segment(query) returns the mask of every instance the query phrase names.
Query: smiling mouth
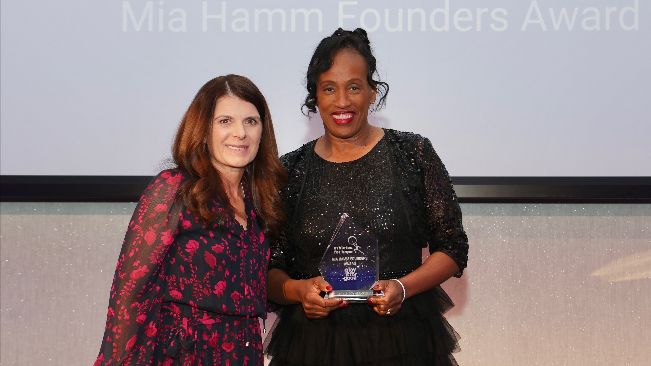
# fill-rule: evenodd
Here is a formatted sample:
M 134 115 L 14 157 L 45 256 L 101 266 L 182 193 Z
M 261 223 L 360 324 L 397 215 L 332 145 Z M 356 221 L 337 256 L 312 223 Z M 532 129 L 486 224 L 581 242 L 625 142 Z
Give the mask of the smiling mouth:
M 248 145 L 227 145 L 225 146 L 231 150 L 239 152 L 244 152 L 248 150 Z
M 335 123 L 339 125 L 347 124 L 351 122 L 352 122 L 354 116 L 354 112 L 343 112 L 345 113 L 340 113 L 332 114 Z

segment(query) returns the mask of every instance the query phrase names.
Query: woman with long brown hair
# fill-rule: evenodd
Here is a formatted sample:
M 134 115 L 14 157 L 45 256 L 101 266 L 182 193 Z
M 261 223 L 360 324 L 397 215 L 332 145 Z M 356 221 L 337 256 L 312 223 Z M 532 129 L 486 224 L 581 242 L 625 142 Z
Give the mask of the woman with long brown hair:
M 262 346 L 258 318 L 266 316 L 266 274 L 269 255 L 269 241 L 278 231 L 283 219 L 278 192 L 285 174 L 279 162 L 271 117 L 264 97 L 249 79 L 235 74 L 212 79 L 201 88 L 183 117 L 173 145 L 173 159 L 178 167 L 159 173 L 142 195 L 131 219 L 119 257 L 111 291 L 105 333 L 96 365 L 263 365 Z

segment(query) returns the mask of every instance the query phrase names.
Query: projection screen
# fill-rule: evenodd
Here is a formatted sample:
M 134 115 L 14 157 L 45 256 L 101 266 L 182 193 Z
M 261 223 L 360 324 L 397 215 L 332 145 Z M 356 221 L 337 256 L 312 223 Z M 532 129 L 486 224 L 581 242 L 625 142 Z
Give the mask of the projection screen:
M 371 115 L 371 122 L 382 127 L 416 132 L 429 137 L 453 176 L 542 177 L 588 176 L 599 177 L 651 176 L 651 109 L 648 89 L 651 84 L 650 4 L 636 0 L 562 0 L 302 1 L 238 1 L 138 0 L 93 2 L 77 0 L 45 1 L 2 0 L 1 175 L 132 176 L 154 175 L 169 156 L 171 141 L 181 117 L 201 84 L 218 75 L 233 73 L 249 76 L 265 93 L 271 108 L 281 154 L 288 152 L 323 133 L 319 116 L 303 117 L 299 108 L 305 96 L 304 75 L 309 58 L 319 40 L 339 28 L 366 28 L 378 59 L 379 77 L 391 85 L 386 108 Z

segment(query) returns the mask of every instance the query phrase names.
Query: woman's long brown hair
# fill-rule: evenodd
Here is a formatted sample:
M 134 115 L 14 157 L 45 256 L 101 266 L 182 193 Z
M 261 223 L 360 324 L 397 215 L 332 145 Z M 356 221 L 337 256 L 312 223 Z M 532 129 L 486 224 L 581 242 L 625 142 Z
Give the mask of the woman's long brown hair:
M 173 158 L 177 166 L 188 174 L 189 178 L 181 187 L 180 194 L 186 206 L 194 213 L 207 222 L 217 219 L 217 213 L 211 211 L 209 204 L 213 199 L 218 198 L 227 205 L 229 213 L 233 214 L 233 208 L 230 204 L 218 172 L 212 164 L 207 142 L 210 137 L 214 110 L 219 99 L 224 96 L 235 96 L 254 105 L 261 117 L 263 131 L 257 155 L 247 167 L 242 181 L 252 193 L 254 204 L 264 230 L 273 237 L 277 235 L 284 219 L 280 194 L 280 189 L 286 178 L 286 173 L 279 161 L 272 120 L 266 100 L 255 84 L 246 77 L 231 74 L 212 79 L 200 89 L 186 112 L 178 129 L 172 149 Z

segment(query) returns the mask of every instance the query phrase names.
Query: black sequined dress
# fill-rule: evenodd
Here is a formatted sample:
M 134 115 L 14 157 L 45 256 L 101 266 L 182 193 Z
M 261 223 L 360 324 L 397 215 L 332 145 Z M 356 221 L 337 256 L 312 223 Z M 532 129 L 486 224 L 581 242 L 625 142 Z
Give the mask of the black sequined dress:
M 303 279 L 319 276 L 318 265 L 341 214 L 347 212 L 357 225 L 368 228 L 379 240 L 380 279 L 398 278 L 416 269 L 421 263 L 422 248 L 429 245 L 429 252 L 442 251 L 458 262 L 460 273 L 466 265 L 468 248 L 467 239 L 461 223 L 461 213 L 446 170 L 427 139 L 415 134 L 386 129 L 383 138 L 364 156 L 354 161 L 342 163 L 328 162 L 314 153 L 315 140 L 281 158 L 289 173 L 289 181 L 284 194 L 289 222 L 283 239 L 272 244 L 272 256 L 270 267 L 284 269 L 292 278 Z M 273 357 L 270 365 L 457 365 L 451 353 L 457 349 L 457 334 L 441 314 L 454 304 L 439 287 L 407 299 L 398 313 L 390 317 L 379 317 L 367 304 L 356 304 L 332 312 L 326 319 L 307 320 L 300 305 L 285 306 L 280 310 L 277 323 L 265 346 L 266 353 Z

